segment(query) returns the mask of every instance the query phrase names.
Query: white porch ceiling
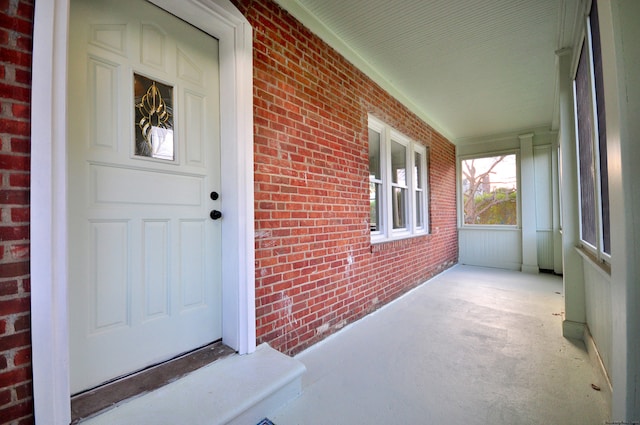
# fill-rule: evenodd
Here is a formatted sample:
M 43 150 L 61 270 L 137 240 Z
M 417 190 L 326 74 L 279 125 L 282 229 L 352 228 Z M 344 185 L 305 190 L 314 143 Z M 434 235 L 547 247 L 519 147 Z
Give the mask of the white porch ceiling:
M 287 10 L 420 116 L 456 143 L 487 136 L 515 133 L 542 127 L 551 128 L 554 116 L 556 80 L 556 50 L 573 44 L 579 0 L 276 0 Z

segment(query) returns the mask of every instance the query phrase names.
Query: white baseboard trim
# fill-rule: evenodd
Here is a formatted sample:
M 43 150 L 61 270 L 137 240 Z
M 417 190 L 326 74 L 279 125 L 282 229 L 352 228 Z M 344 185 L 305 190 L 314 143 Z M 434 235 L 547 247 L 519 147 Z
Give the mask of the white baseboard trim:
M 583 337 L 584 342 L 591 362 L 594 366 L 598 373 L 600 380 L 604 385 L 600 385 L 601 391 L 605 392 L 609 408 L 611 408 L 612 400 L 612 384 L 608 373 L 604 363 L 588 327 L 589 326 L 585 326 Z
M 594 368 L 598 377 L 598 382 L 594 382 L 604 394 L 607 404 L 608 416 L 611 417 L 612 395 L 612 383 L 596 344 L 591 334 L 587 324 L 564 320 L 562 327 L 564 337 L 583 341 L 589 357 L 590 362 Z
M 522 264 L 521 269 L 522 272 L 524 273 L 535 274 L 539 274 L 539 269 L 538 265 L 530 265 Z
M 565 319 L 562 324 L 562 333 L 565 338 L 575 339 L 580 340 L 584 340 L 584 333 L 586 328 L 586 324 L 577 322 L 570 321 Z

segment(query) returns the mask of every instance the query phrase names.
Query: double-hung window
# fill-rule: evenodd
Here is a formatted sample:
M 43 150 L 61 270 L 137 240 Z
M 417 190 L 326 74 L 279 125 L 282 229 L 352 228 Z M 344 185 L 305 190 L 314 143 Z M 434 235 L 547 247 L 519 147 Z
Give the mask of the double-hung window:
M 371 238 L 373 242 L 409 237 L 427 233 L 428 228 L 427 187 L 427 147 L 413 141 L 382 122 L 370 116 L 368 133 L 369 143 L 369 176 L 370 222 Z
M 578 159 L 579 198 L 580 204 L 580 236 L 582 247 L 602 261 L 610 261 L 610 233 L 608 179 L 606 142 L 605 111 L 602 75 L 602 67 L 597 10 L 597 3 L 594 0 L 590 14 L 585 23 L 585 35 L 574 79 L 574 101 Z

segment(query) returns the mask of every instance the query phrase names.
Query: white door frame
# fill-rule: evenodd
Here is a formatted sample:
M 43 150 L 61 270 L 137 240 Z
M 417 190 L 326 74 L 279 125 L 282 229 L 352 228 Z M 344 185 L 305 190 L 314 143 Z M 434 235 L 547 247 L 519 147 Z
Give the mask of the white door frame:
M 68 25 L 69 0 L 37 0 L 35 6 L 33 64 L 31 147 L 31 298 L 33 385 L 35 417 L 37 422 L 68 425 L 70 418 L 67 277 L 68 258 L 67 239 L 67 161 L 66 156 Z M 223 250 L 222 291 L 223 341 L 241 354 L 252 353 L 255 349 L 254 209 L 253 196 L 253 96 L 252 31 L 248 22 L 228 0 L 149 0 L 218 39 L 220 50 L 221 172 L 226 208 L 234 213 L 225 215 L 222 236 L 225 245 Z

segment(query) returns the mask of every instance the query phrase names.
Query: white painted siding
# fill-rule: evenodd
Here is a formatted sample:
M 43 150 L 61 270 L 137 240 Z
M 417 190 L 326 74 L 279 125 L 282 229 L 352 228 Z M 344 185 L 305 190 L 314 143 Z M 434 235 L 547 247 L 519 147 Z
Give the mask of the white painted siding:
M 554 270 L 554 245 L 553 230 L 537 230 L 536 234 L 537 236 L 537 251 L 538 265 L 540 269 L 547 270 Z
M 475 228 L 468 227 L 459 229 L 459 262 L 463 264 L 481 266 L 494 267 L 515 270 L 520 270 L 522 262 L 521 237 L 520 229 L 514 228 L 503 229 L 489 228 Z
M 585 297 L 587 324 L 594 340 L 601 358 L 608 373 L 611 371 L 611 360 L 613 352 L 612 339 L 612 333 L 613 329 L 611 303 L 611 283 L 610 278 L 605 272 L 601 270 L 589 260 L 583 257 L 583 263 L 585 290 Z
M 552 155 L 551 146 L 534 146 L 535 197 L 536 195 L 536 224 L 538 265 L 540 269 L 554 270 L 554 250 L 553 227 L 553 199 L 552 176 Z

